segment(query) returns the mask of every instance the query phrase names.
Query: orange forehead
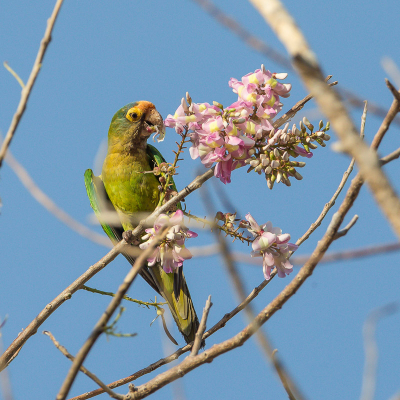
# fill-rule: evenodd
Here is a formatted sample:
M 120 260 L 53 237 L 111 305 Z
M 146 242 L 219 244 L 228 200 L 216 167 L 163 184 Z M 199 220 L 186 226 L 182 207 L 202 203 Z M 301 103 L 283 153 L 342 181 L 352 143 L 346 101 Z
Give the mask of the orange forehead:
M 155 109 L 155 108 L 154 104 L 148 101 L 138 101 L 137 105 L 135 106 L 138 108 L 144 113 L 148 111 L 148 110 Z

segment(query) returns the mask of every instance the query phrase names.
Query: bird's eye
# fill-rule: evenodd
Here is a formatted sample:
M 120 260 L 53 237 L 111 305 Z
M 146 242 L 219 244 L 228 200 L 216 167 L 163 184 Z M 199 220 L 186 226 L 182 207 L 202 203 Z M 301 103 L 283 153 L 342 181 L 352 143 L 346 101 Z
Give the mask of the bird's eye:
M 135 107 L 130 109 L 129 109 L 126 115 L 126 117 L 129 121 L 134 122 L 138 121 L 142 115 L 142 111 L 139 109 Z

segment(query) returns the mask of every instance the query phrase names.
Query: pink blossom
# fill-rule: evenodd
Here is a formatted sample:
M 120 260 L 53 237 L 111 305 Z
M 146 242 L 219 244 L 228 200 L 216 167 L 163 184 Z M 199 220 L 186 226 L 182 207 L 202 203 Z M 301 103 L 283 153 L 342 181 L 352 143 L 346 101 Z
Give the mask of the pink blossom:
M 146 234 L 141 238 L 145 241 L 138 246 L 142 249 L 146 249 L 152 242 L 163 227 L 170 225 L 170 227 L 165 238 L 148 259 L 148 263 L 149 267 L 153 267 L 156 263 L 160 263 L 166 273 L 174 273 L 177 269 L 183 265 L 184 260 L 192 258 L 190 251 L 185 247 L 184 243 L 187 238 L 197 237 L 196 233 L 186 228 L 183 223 L 183 212 L 178 210 L 170 216 L 161 213 L 155 221 L 153 227 L 145 230 Z
M 277 269 L 279 277 L 284 277 L 292 272 L 293 268 L 292 264 L 289 262 L 290 252 L 296 250 L 298 246 L 289 242 L 290 238 L 290 234 L 282 234 L 281 228 L 273 227 L 271 222 L 268 222 L 260 226 L 257 223 L 249 212 L 245 217 L 249 224 L 248 230 L 255 238 L 251 245 L 253 250 L 251 254 L 254 257 L 263 257 L 263 271 L 265 279 L 269 280 L 271 271 L 274 265 Z
M 314 153 L 306 151 L 305 149 L 299 146 L 294 146 L 294 151 L 298 154 L 304 157 L 310 158 L 314 155 L 312 154 Z

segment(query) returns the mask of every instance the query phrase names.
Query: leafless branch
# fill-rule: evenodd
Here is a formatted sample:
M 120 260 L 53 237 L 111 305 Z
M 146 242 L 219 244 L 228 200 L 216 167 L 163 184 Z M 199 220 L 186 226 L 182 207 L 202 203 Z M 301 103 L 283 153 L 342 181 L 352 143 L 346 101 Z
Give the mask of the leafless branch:
M 285 369 L 283 363 L 275 356 L 274 358 L 273 351 L 274 351 L 269 339 L 264 331 L 256 327 L 255 332 L 258 344 L 266 356 L 267 362 L 271 362 L 276 370 L 284 388 L 288 395 L 290 400 L 300 400 L 303 398 L 293 380 Z M 240 301 L 243 301 L 246 297 L 246 292 L 241 278 L 238 271 L 232 254 L 230 251 L 225 239 L 218 230 L 215 229 L 214 232 L 220 248 L 220 252 L 223 258 L 228 274 L 230 277 Z M 208 211 L 211 215 L 215 214 L 206 186 L 203 186 L 201 193 L 202 197 Z M 250 303 L 244 309 L 247 318 L 250 323 L 255 320 L 256 313 Z M 276 267 L 270 277 L 271 281 L 276 275 L 277 271 Z
M 64 0 L 57 0 L 51 16 L 48 20 L 44 36 L 40 44 L 39 50 L 37 55 L 31 72 L 27 82 L 21 93 L 21 98 L 15 114 L 14 115 L 4 141 L 3 142 L 0 151 L 0 167 L 1 167 L 8 148 L 12 140 L 21 119 L 23 115 L 31 92 L 42 65 L 43 59 L 48 46 L 51 40 L 52 31 L 62 4 Z
M 248 46 L 263 55 L 284 67 L 288 71 L 294 71 L 293 67 L 290 61 L 287 57 L 270 46 L 264 41 L 253 35 L 248 31 L 237 21 L 228 15 L 209 0 L 193 0 L 201 7 L 212 17 L 240 38 Z M 364 101 L 357 96 L 354 92 L 344 88 L 340 88 L 340 92 L 353 107 L 362 108 L 364 107 Z M 386 110 L 376 104 L 370 103 L 370 113 L 383 118 L 386 114 Z M 400 118 L 395 118 L 394 122 L 400 126 Z M 283 121 L 279 126 L 282 126 Z
M 132 267 L 124 279 L 117 292 L 109 304 L 107 308 L 96 324 L 87 340 L 78 352 L 60 389 L 56 399 L 59 400 L 63 400 L 66 398 L 80 368 L 91 349 L 98 338 L 103 332 L 109 320 L 118 307 L 123 298 L 136 277 L 139 273 L 144 264 L 153 252 L 155 248 L 168 232 L 169 226 L 160 231 L 160 232 L 150 244 L 136 260 Z
M 123 400 L 124 396 L 116 393 L 106 386 L 96 375 L 92 373 L 86 368 L 82 365 L 79 369 L 85 374 L 103 389 L 107 393 L 114 399 Z M 43 331 L 43 334 L 47 335 L 52 341 L 56 348 L 65 356 L 71 361 L 74 361 L 75 358 L 69 353 L 67 349 L 58 342 L 52 334 L 51 332 L 47 331 Z
M 100 260 L 89 268 L 89 269 L 65 289 L 38 314 L 35 318 L 17 337 L 0 357 L 0 371 L 4 369 L 15 357 L 27 340 L 37 332 L 37 330 L 41 325 L 56 309 L 73 295 L 78 289 L 113 260 L 123 249 L 127 244 L 125 240 L 122 240 Z
M 21 182 L 36 201 L 40 204 L 50 213 L 71 229 L 80 235 L 96 243 L 109 248 L 112 247 L 110 240 L 106 237 L 88 228 L 76 220 L 53 202 L 37 185 L 26 170 L 15 158 L 10 151 L 8 151 L 5 160 L 6 162 L 18 177 Z
M 347 226 L 336 233 L 334 240 L 336 240 L 346 235 L 350 229 L 354 226 L 358 219 L 358 215 L 354 215 L 353 217 Z
M 148 382 L 135 388 L 129 394 L 129 400 L 135 400 L 143 398 L 153 393 L 173 381 L 183 376 L 200 365 L 211 361 L 215 358 L 239 346 L 243 345 L 255 332 L 262 325 L 292 297 L 312 273 L 321 258 L 331 243 L 352 203 L 344 201 L 340 207 L 338 212 L 334 214 L 331 222 L 324 236 L 318 243 L 313 253 L 310 258 L 300 270 L 296 276 L 269 305 L 266 306 L 246 328 L 230 339 L 215 345 L 210 349 L 194 357 L 188 357 L 175 367 L 165 372 L 160 374 Z M 352 192 L 348 192 L 346 196 L 352 196 Z
M 360 399 L 363 400 L 374 400 L 376 380 L 378 357 L 378 349 L 375 335 L 377 324 L 379 320 L 398 311 L 399 306 L 398 303 L 391 303 L 381 307 L 377 308 L 370 313 L 365 322 L 363 328 L 364 342 L 365 360 L 363 377 L 362 388 Z
M 286 47 L 301 77 L 311 94 L 315 96 L 316 101 L 323 113 L 327 116 L 340 140 L 340 149 L 355 158 L 363 177 L 366 181 L 376 201 L 397 234 L 400 238 L 400 200 L 397 196 L 386 175 L 380 167 L 378 157 L 375 151 L 369 148 L 358 136 L 357 131 L 344 105 L 336 92 L 324 82 L 323 75 L 315 55 L 311 50 L 304 36 L 291 16 L 279 0 L 270 0 L 266 2 L 259 0 L 250 0 L 269 24 Z
M 203 310 L 203 313 L 199 327 L 196 333 L 190 356 L 196 356 L 201 346 L 203 334 L 204 334 L 206 328 L 206 324 L 210 308 L 213 305 L 211 301 L 211 296 L 210 294 L 206 302 L 205 307 Z
M 145 375 L 179 358 L 183 354 L 187 352 L 192 348 L 192 344 L 189 344 L 179 349 L 169 356 L 161 359 L 145 368 L 144 368 L 129 376 L 116 381 L 109 384 L 108 387 L 115 388 L 133 381 L 144 375 Z M 261 284 L 252 290 L 252 292 L 246 297 L 245 301 L 242 302 L 230 312 L 224 315 L 222 319 L 219 321 L 203 335 L 203 341 L 225 326 L 227 322 L 235 316 L 241 311 L 267 286 L 270 281 L 263 280 Z M 82 394 L 68 400 L 85 400 L 98 395 L 104 392 L 102 388 Z
M 121 240 L 110 252 L 99 261 L 93 265 L 83 274 L 69 286 L 41 311 L 38 315 L 18 336 L 11 344 L 5 352 L 0 356 L 0 371 L 2 371 L 16 356 L 26 341 L 37 332 L 38 327 L 65 301 L 71 298 L 72 294 L 76 292 L 85 283 L 101 270 L 116 257 L 119 253 L 128 248 L 126 240 Z M 147 218 L 141 221 L 137 227 L 132 232 L 132 237 L 137 237 L 143 232 L 145 227 L 159 215 L 165 212 L 178 202 L 194 191 L 201 187 L 204 182 L 212 177 L 214 173 L 213 168 L 196 178 L 186 187 L 162 206 L 155 211 Z

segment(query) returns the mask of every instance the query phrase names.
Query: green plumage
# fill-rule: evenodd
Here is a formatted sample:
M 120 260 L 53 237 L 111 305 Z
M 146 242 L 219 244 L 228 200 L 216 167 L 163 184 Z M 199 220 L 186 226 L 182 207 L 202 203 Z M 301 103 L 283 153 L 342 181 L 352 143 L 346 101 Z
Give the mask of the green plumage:
M 105 232 L 114 244 L 122 239 L 123 230 L 133 230 L 142 216 L 137 213 L 151 213 L 156 207 L 160 199 L 159 182 L 154 173 L 143 173 L 153 170 L 154 166 L 165 161 L 162 156 L 156 148 L 147 144 L 147 139 L 157 126 L 159 130 L 164 128 L 162 118 L 152 103 L 142 101 L 128 104 L 117 112 L 112 119 L 108 135 L 108 151 L 103 165 L 102 174 L 98 177 L 94 176 L 91 170 L 85 171 L 85 183 L 90 203 Z M 167 301 L 175 322 L 187 343 L 193 341 L 199 324 L 181 267 L 177 273 L 165 273 L 159 264 L 152 267 L 142 267 L 141 276 Z M 101 216 L 110 211 L 116 211 L 118 216 L 118 223 L 106 223 Z M 124 254 L 131 265 L 134 261 L 131 256 Z

